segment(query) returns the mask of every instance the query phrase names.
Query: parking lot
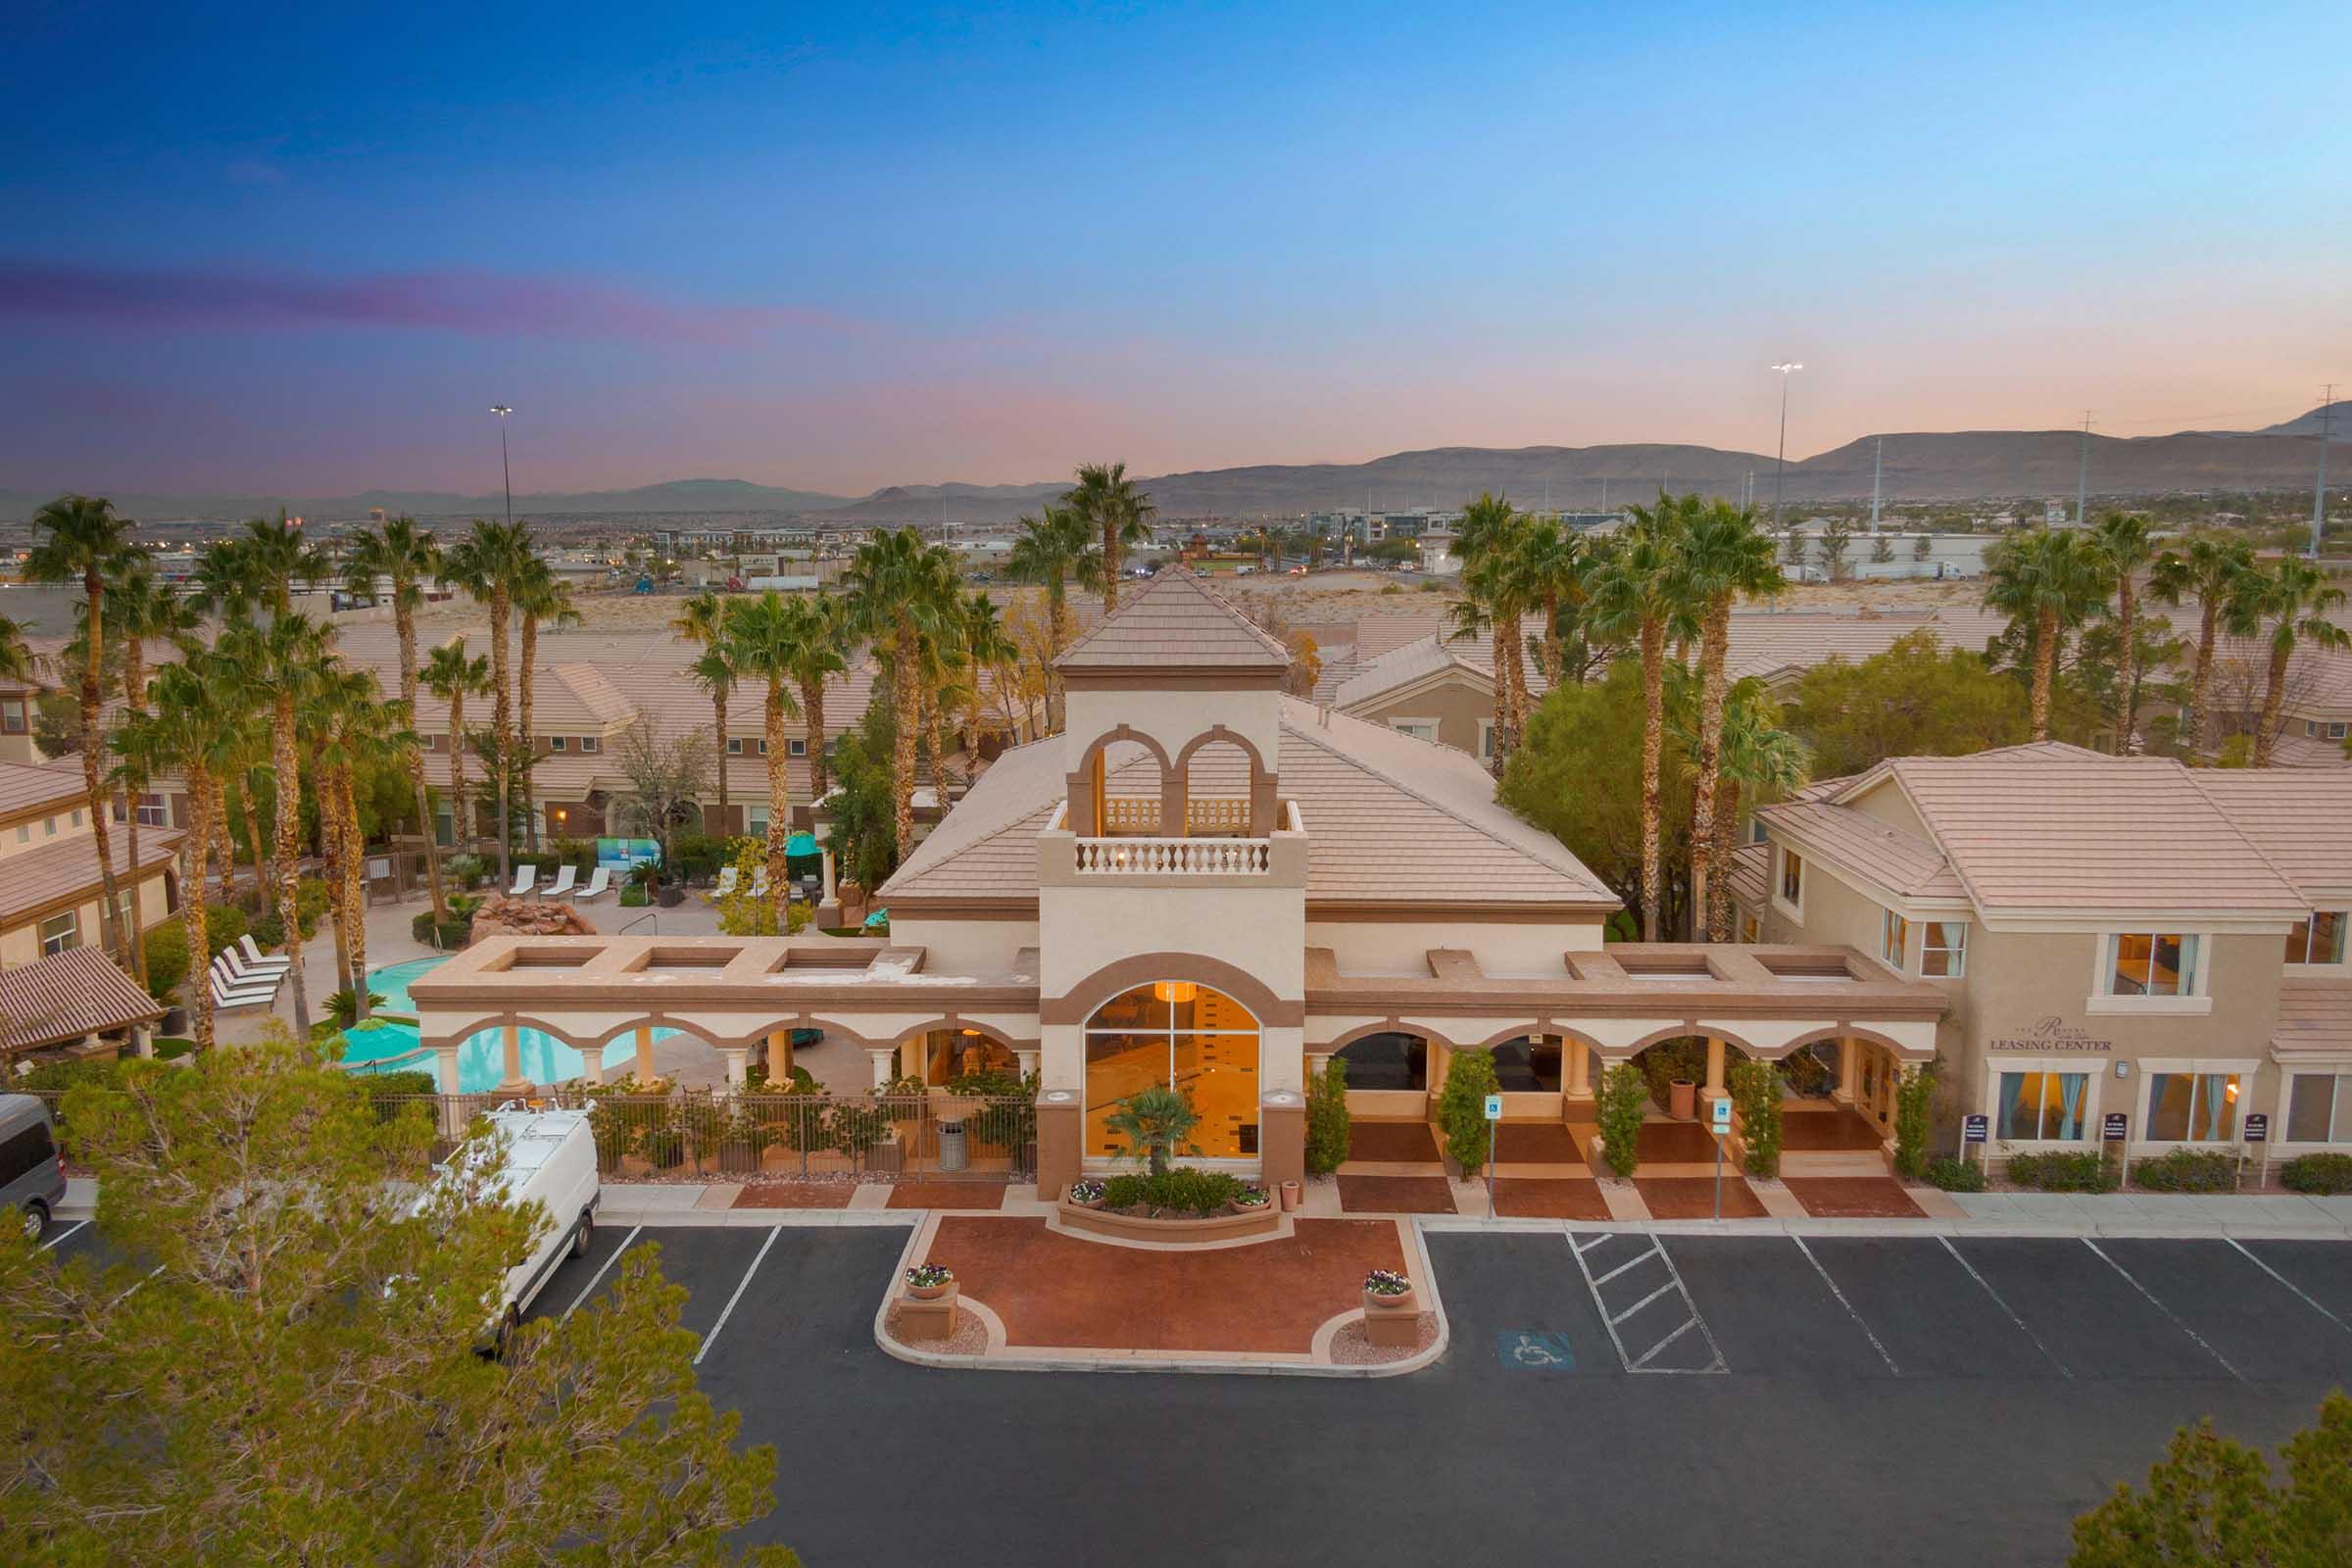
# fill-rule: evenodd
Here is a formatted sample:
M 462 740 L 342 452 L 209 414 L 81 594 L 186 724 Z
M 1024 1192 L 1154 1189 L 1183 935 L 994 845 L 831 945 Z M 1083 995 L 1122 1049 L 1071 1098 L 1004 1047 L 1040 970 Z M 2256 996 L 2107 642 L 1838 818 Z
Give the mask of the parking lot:
M 557 1313 L 608 1287 L 620 1247 L 660 1246 L 663 1272 L 689 1289 L 685 1325 L 706 1337 L 699 1375 L 715 1401 L 744 1412 L 743 1437 L 779 1447 L 778 1507 L 757 1534 L 795 1545 L 811 1564 L 857 1564 L 938 1550 L 974 1565 L 1095 1560 L 1295 1564 L 1362 1556 L 1418 1563 L 1550 1563 L 1597 1550 L 1614 1563 L 1681 1561 L 1732 1544 L 1766 1560 L 2027 1562 L 2062 1559 L 2071 1517 L 2148 1466 L 2177 1425 L 2209 1413 L 2226 1432 L 2269 1446 L 2311 1419 L 2322 1394 L 2352 1377 L 2352 1245 L 2315 1242 L 2245 1242 L 1667 1237 L 1648 1259 L 1649 1237 L 1613 1234 L 1581 1258 L 1561 1233 L 1433 1232 L 1428 1242 L 1453 1333 L 1447 1355 L 1419 1375 L 1382 1381 L 943 1372 L 900 1364 L 872 1346 L 871 1315 L 906 1232 L 876 1228 L 602 1229 L 587 1257 L 564 1264 L 537 1306 Z

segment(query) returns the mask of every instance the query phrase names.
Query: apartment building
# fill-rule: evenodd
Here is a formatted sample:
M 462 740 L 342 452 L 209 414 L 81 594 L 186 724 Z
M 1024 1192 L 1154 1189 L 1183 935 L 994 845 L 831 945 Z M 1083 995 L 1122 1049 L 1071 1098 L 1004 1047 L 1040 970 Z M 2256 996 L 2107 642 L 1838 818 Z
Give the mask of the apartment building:
M 78 758 L 52 763 L 0 762 L 0 968 L 16 968 L 49 956 L 102 944 L 103 880 Z M 167 826 L 157 806 L 142 805 L 142 835 L 135 888 L 143 920 L 152 924 L 168 918 L 178 906 L 177 847 L 181 836 Z M 113 867 L 127 917 L 134 882 L 126 834 L 119 819 L 112 831 Z

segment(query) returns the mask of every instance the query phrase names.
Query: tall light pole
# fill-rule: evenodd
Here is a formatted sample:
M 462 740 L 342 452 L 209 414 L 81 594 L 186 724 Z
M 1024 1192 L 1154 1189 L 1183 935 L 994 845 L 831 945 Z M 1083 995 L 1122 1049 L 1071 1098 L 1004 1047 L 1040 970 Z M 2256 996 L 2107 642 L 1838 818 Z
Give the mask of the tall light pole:
M 1783 375 L 1783 393 L 1781 404 L 1779 451 L 1776 463 L 1776 489 L 1774 518 L 1774 527 L 1777 532 L 1782 526 L 1787 421 L 1789 375 L 1804 368 L 1799 362 L 1788 362 L 1774 365 L 1772 368 Z
M 502 473 L 505 489 L 507 522 L 511 527 L 513 522 L 511 468 L 508 452 L 507 418 L 514 411 L 510 405 L 493 405 L 489 411 L 499 416 L 501 436 L 502 458 Z
M 2328 449 L 2332 436 L 2333 383 L 2325 388 L 2321 413 L 2320 453 L 2314 505 L 2311 556 L 2315 562 L 2323 549 L 2327 483 L 2327 467 Z
M 2086 527 L 2086 495 L 2088 445 L 2091 426 L 2091 412 L 2086 410 L 2083 420 L 2079 470 L 2078 503 L 2076 521 L 2078 527 Z

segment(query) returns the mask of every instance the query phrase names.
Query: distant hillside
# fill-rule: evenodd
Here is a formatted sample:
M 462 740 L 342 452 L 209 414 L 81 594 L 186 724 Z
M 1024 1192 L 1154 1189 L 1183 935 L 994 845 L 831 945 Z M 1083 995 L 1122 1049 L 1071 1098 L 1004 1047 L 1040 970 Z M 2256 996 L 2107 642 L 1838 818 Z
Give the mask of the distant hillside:
M 364 519 L 373 508 L 423 517 L 502 515 L 506 503 L 502 493 L 471 497 L 448 492 L 372 490 L 341 497 L 139 495 L 112 494 L 119 511 L 134 517 L 157 519 L 232 519 L 275 514 L 281 507 L 297 515 L 324 520 Z M 621 490 L 577 493 L 517 493 L 513 500 L 516 514 L 814 513 L 848 505 L 853 498 L 728 479 L 685 479 Z M 22 520 L 55 497 L 51 495 L 0 490 L 0 520 Z
M 2291 420 L 2267 427 L 2255 434 L 2314 437 L 2321 433 L 2324 413 L 2329 416 L 2330 444 L 2352 444 L 2352 402 L 2340 400 L 2325 405 Z

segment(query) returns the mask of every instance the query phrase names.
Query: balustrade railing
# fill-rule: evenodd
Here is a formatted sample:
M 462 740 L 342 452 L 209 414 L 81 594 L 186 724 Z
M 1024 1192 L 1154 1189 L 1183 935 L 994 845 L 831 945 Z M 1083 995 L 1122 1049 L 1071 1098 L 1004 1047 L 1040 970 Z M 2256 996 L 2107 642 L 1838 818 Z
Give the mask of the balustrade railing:
M 1083 838 L 1076 840 L 1076 871 L 1081 875 L 1128 875 L 1172 876 L 1215 874 L 1266 874 L 1271 867 L 1271 847 L 1268 839 L 1118 837 L 1110 838 Z

